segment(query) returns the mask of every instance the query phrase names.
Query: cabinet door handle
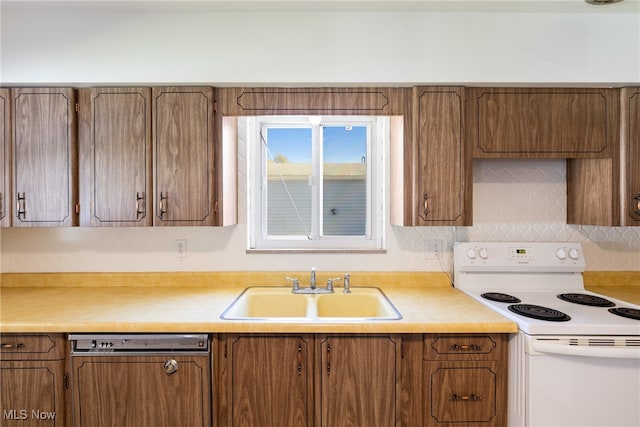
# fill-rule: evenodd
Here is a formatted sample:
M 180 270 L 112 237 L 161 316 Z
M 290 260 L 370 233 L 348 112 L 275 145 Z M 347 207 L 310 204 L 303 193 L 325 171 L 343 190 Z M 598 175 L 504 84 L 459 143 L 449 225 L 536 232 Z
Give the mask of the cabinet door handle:
M 161 219 L 163 219 L 164 214 L 168 211 L 166 209 L 167 193 L 165 192 L 161 192 L 160 195 L 160 199 L 159 214 Z
M 461 395 L 453 394 L 451 398 L 452 401 L 477 401 L 482 399 L 478 396 L 473 394 L 465 395 Z
M 423 195 L 423 204 L 422 209 L 423 207 L 422 215 L 418 214 L 418 215 L 423 221 L 427 221 L 428 215 L 430 211 L 428 204 L 428 200 L 432 198 L 431 197 L 428 193 L 429 192 L 424 192 Z
M 302 346 L 299 342 L 297 349 L 297 374 L 299 377 L 302 373 Z
M 450 350 L 457 351 L 478 351 L 482 348 L 480 346 L 473 344 L 469 345 L 465 344 L 459 345 L 460 344 L 455 344 L 450 347 Z
M 17 217 L 19 220 L 22 214 L 22 219 L 26 219 L 26 197 L 24 192 L 20 193 L 19 191 L 17 194 Z
M 145 206 L 145 193 L 143 192 L 136 192 L 136 201 L 135 205 L 136 211 L 136 219 L 140 219 L 141 215 L 143 217 L 146 213 L 144 208 Z M 140 208 L 142 207 L 143 209 Z
M 0 346 L 3 349 L 21 349 L 25 348 L 25 344 L 23 343 L 12 344 L 10 343 L 2 343 Z
M 178 369 L 178 362 L 174 359 L 168 359 L 164 364 L 164 370 L 167 375 L 170 375 L 175 373 Z
M 634 200 L 636 201 L 636 208 L 635 213 L 636 215 L 640 215 L 640 193 L 639 193 L 634 196 Z

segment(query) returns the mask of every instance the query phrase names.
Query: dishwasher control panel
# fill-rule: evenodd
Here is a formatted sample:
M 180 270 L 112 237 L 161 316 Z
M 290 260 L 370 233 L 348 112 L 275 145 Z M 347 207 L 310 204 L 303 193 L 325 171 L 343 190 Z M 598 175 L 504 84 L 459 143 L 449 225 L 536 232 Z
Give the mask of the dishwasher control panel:
M 70 334 L 69 339 L 72 343 L 72 354 L 110 352 L 209 352 L 209 342 L 208 335 L 204 334 Z

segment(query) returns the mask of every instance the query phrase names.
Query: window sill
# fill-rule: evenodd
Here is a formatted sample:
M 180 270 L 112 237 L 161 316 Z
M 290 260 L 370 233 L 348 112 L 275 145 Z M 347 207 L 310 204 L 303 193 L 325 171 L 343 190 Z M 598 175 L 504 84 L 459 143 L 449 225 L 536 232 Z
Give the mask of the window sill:
M 332 249 L 328 248 L 324 249 L 316 248 L 305 249 L 301 248 L 290 249 L 279 248 L 275 249 L 247 249 L 246 254 L 267 254 L 298 253 L 302 254 L 325 253 L 338 253 L 361 254 L 386 254 L 388 250 L 384 249 Z

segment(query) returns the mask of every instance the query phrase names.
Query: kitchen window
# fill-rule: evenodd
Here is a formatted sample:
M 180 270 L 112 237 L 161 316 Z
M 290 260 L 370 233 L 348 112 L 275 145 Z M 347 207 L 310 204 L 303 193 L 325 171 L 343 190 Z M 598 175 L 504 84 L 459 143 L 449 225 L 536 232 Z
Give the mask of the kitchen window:
M 365 116 L 265 116 L 248 119 L 248 180 L 249 250 L 383 250 L 384 204 L 383 154 L 389 131 L 389 119 Z

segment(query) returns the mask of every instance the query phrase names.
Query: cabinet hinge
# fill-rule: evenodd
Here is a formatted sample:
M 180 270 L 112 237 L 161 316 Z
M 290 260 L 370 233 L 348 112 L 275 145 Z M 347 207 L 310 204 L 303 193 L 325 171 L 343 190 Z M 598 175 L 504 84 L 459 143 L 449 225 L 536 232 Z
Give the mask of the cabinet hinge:
M 214 202 L 214 214 L 218 214 L 218 202 L 216 202 L 218 201 Z
M 66 372 L 63 377 L 63 384 L 64 390 L 68 390 L 69 388 L 69 376 Z
M 78 214 L 80 213 L 80 207 L 79 203 L 76 203 L 75 206 L 75 213 Z
M 79 103 L 75 103 L 75 113 L 78 114 L 79 114 Z
M 216 100 L 214 100 L 213 105 L 213 109 L 214 113 L 217 113 L 218 109 L 218 101 Z

